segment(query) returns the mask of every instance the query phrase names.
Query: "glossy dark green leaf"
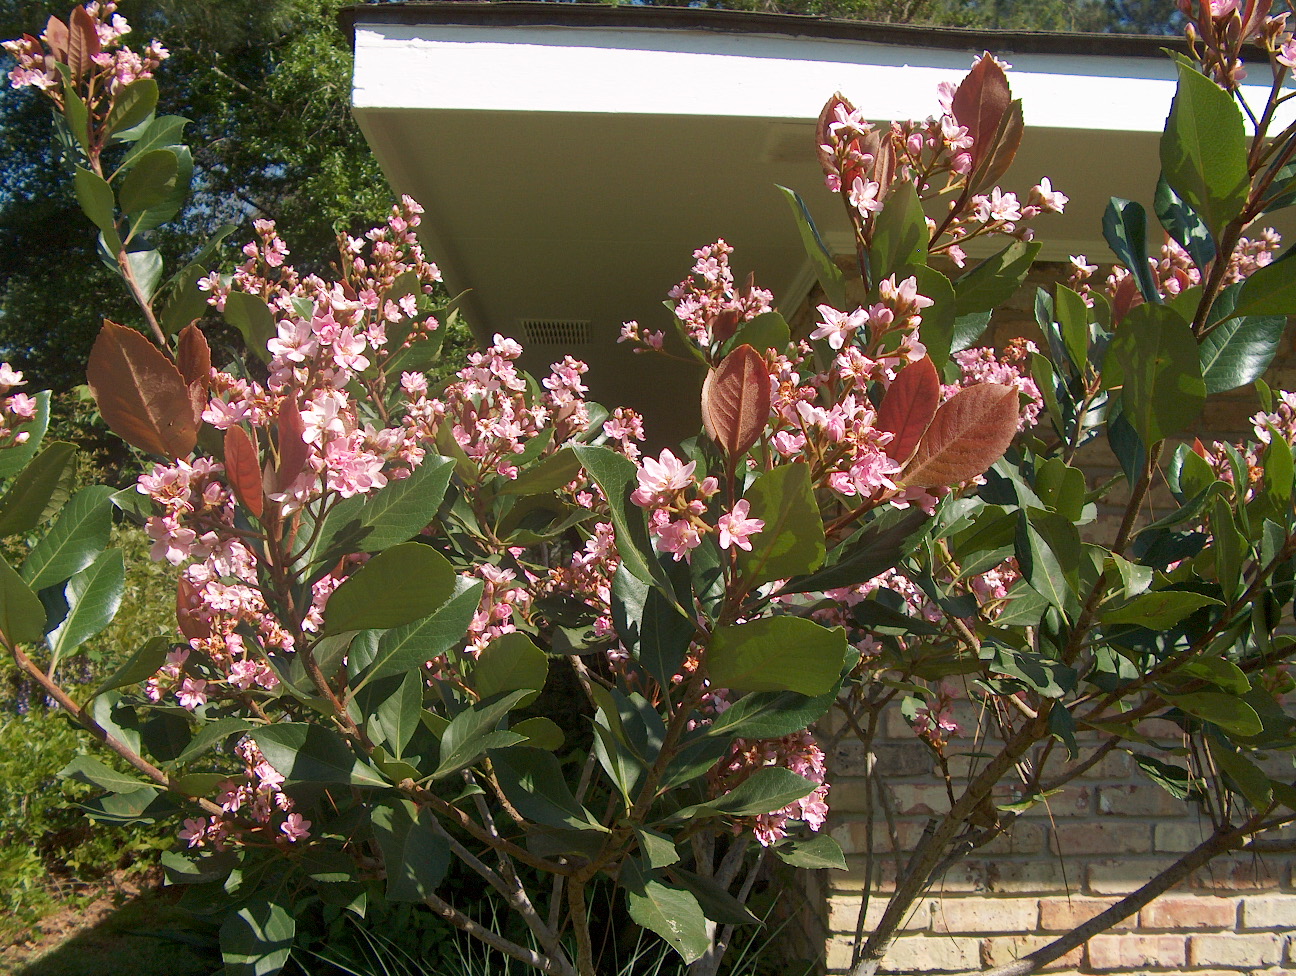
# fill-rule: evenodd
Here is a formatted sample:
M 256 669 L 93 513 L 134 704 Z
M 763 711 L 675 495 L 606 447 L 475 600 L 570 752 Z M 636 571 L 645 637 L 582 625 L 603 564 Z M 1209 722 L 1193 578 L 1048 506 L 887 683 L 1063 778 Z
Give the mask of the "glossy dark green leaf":
M 296 933 L 295 915 L 285 906 L 259 897 L 227 916 L 220 929 L 220 945 L 227 976 L 274 976 L 279 973 L 288 960 Z
M 1107 625 L 1132 624 L 1156 630 L 1168 629 L 1203 607 L 1222 604 L 1218 599 L 1194 592 L 1167 590 L 1156 590 L 1142 594 L 1118 607 L 1102 611 L 1099 618 Z
M 74 178 L 74 186 L 77 200 L 83 212 L 102 233 L 108 246 L 115 255 L 121 248 L 121 241 L 115 222 L 116 199 L 112 189 L 104 179 L 91 171 L 77 166 Z
M 1015 545 L 1017 557 L 1023 575 L 1033 589 L 1064 614 L 1075 605 L 1075 595 L 1058 553 L 1041 533 L 1038 525 L 1033 523 L 1024 511 L 1019 516 Z M 1072 555 L 1078 556 L 1078 551 Z
M 540 716 L 525 719 L 511 726 L 510 731 L 527 738 L 519 745 L 555 752 L 563 747 L 565 740 L 565 735 L 559 725 L 550 719 Z
M 833 259 L 832 253 L 823 242 L 804 202 L 797 192 L 784 186 L 778 186 L 788 203 L 793 215 L 804 248 L 829 304 L 835 308 L 844 310 L 847 302 L 845 276 Z
M 471 683 L 483 700 L 502 693 L 523 690 L 538 691 L 543 689 L 548 672 L 548 657 L 525 633 L 513 632 L 496 638 L 481 651 L 471 673 Z
M 452 856 L 448 841 L 442 833 L 435 830 L 432 815 L 425 807 L 421 809 L 407 800 L 391 799 L 373 807 L 371 818 L 374 835 L 382 852 L 387 877 L 386 896 L 390 902 L 420 902 L 439 887 L 449 868 Z
M 809 696 L 822 695 L 835 685 L 848 649 L 843 628 L 827 629 L 805 618 L 788 616 L 774 616 L 716 629 L 705 655 L 705 665 L 713 686 L 738 691 L 769 692 L 790 691 Z
M 1161 225 L 1175 242 L 1185 249 L 1199 270 L 1205 270 L 1215 258 L 1216 250 L 1210 230 L 1201 218 L 1170 186 L 1163 175 L 1158 180 L 1154 203 L 1154 208 Z
M 180 116 L 158 116 L 153 119 L 134 142 L 119 166 L 119 171 L 128 168 L 135 160 L 148 153 L 161 148 L 175 146 L 183 144 L 183 130 L 190 120 Z
M 1288 251 L 1279 259 L 1258 269 L 1243 282 L 1237 296 L 1237 302 L 1232 314 L 1240 317 L 1296 314 L 1296 276 L 1293 272 L 1296 267 L 1296 252 Z
M 816 789 L 816 784 L 784 767 L 764 766 L 757 769 L 734 789 L 714 799 L 682 809 L 674 817 L 684 820 L 709 814 L 743 817 L 755 816 L 779 810 L 791 803 L 808 795 Z
M 1171 188 L 1200 216 L 1217 241 L 1226 225 L 1241 213 L 1249 190 L 1247 162 L 1247 140 L 1243 118 L 1233 96 L 1185 60 L 1177 60 L 1178 82 L 1176 93 L 1160 143 L 1160 156 L 1164 177 Z
M 240 332 L 249 351 L 265 362 L 270 358 L 266 343 L 277 334 L 274 317 L 268 305 L 258 296 L 232 290 L 227 297 L 223 312 L 225 320 Z
M 792 692 L 757 692 L 741 697 L 716 717 L 706 729 L 706 734 L 714 736 L 739 737 L 751 740 L 779 738 L 807 728 L 827 713 L 836 697 L 837 689 L 836 684 L 825 693 L 812 697 Z
M 749 539 L 753 549 L 739 554 L 739 567 L 748 586 L 813 572 L 822 563 L 825 553 L 823 524 L 811 485 L 809 467 L 803 464 L 790 464 L 760 474 L 744 494 L 750 505 L 749 518 L 763 520 L 764 528 Z
M 128 214 L 137 214 L 161 205 L 175 192 L 179 175 L 179 160 L 175 151 L 169 148 L 152 150 L 138 157 L 122 182 L 118 193 L 121 209 Z
M 672 883 L 687 890 L 696 897 L 706 919 L 725 925 L 746 925 L 759 924 L 760 920 L 714 878 L 697 874 L 679 867 L 668 872 Z
M 58 773 L 59 778 L 85 783 L 111 792 L 126 793 L 142 788 L 156 785 L 140 780 L 137 776 L 121 772 L 106 765 L 93 757 L 83 755 L 76 757 Z
M 839 844 L 829 834 L 821 833 L 807 840 L 786 839 L 771 849 L 780 860 L 794 867 L 810 870 L 824 869 L 847 870 L 844 854 Z
M 1054 309 L 1066 353 L 1078 374 L 1082 374 L 1088 360 L 1090 310 L 1080 295 L 1064 285 L 1059 284 L 1056 289 Z
M 1245 697 L 1251 689 L 1250 682 L 1245 673 L 1236 664 L 1221 657 L 1200 657 L 1189 660 L 1176 669 L 1175 675 L 1205 680 L 1226 692 Z
M 290 782 L 382 787 L 389 784 L 358 759 L 346 742 L 336 733 L 322 726 L 306 723 L 287 723 L 279 722 L 257 729 L 254 735 L 255 741 L 270 765 Z
M 186 747 L 176 758 L 177 764 L 184 764 L 200 757 L 217 745 L 232 736 L 241 734 L 257 727 L 257 723 L 248 720 L 231 717 L 225 717 L 203 724 Z
M 977 313 L 988 313 L 1000 307 L 1015 295 L 1026 277 L 1042 245 L 1037 242 L 1025 242 L 1015 241 L 964 274 L 953 283 L 957 298 L 956 313 L 960 318 Z
M 70 578 L 65 589 L 69 612 L 60 624 L 47 638 L 52 652 L 51 668 L 55 666 L 66 654 L 105 629 L 117 614 L 125 589 L 125 567 L 120 549 L 110 549 L 97 556 L 91 564 Z
M 407 625 L 387 630 L 378 641 L 376 653 L 371 661 L 364 665 L 370 669 L 365 680 L 418 668 L 449 650 L 463 640 L 473 616 L 478 609 L 484 584 L 479 580 L 455 577 L 452 595 L 430 615 Z
M 93 697 L 146 680 L 158 671 L 165 661 L 166 656 L 173 646 L 173 642 L 166 637 L 159 635 L 151 638 L 139 647 L 126 662 L 122 665 L 93 692 Z
M 951 353 L 962 351 L 971 347 L 977 343 L 985 333 L 992 316 L 991 311 L 967 313 L 956 317 L 953 324 L 951 347 Z
M 934 304 L 922 312 L 919 335 L 932 362 L 939 368 L 947 363 L 954 343 L 956 319 L 956 304 L 954 288 L 947 277 L 935 269 L 921 266 L 909 270 L 905 276 L 911 275 L 917 279 L 918 293 L 932 300 Z
M 63 442 L 50 442 L 19 474 L 0 500 L 0 537 L 27 533 L 49 519 L 67 498 L 67 483 L 73 472 L 76 448 L 71 444 Z
M 144 122 L 155 111 L 158 101 L 158 85 L 154 78 L 140 78 L 122 87 L 116 93 L 106 121 L 106 127 L 109 133 L 115 134 L 134 127 Z
M 1105 363 L 1106 381 L 1115 381 L 1111 374 L 1115 365 L 1122 385 L 1122 413 L 1146 446 L 1150 445 L 1181 430 L 1197 418 L 1205 401 L 1206 389 L 1195 341 L 1188 323 L 1169 307 L 1144 304 L 1133 308 L 1121 323 L 1110 345 Z
M 1203 337 L 1199 349 L 1202 376 L 1208 394 L 1224 392 L 1252 383 L 1267 370 L 1277 351 L 1286 323 L 1285 318 L 1280 316 L 1254 316 L 1243 318 L 1229 318 L 1217 324 Z
M 1147 262 L 1147 223 L 1146 212 L 1140 204 L 1113 196 L 1104 213 L 1103 222 L 1104 237 L 1118 260 L 1131 271 L 1145 300 L 1154 303 L 1160 303 L 1161 297 Z
M 394 693 L 381 702 L 375 710 L 374 719 L 383 731 L 383 745 L 396 759 L 404 756 L 406 748 L 415 732 L 420 727 L 423 708 L 424 679 L 420 672 L 408 672 L 400 680 Z
M 897 274 L 897 280 L 907 277 L 915 266 L 926 265 L 929 236 L 924 210 L 913 183 L 904 179 L 893 185 L 882 210 L 874 217 L 870 258 L 870 263 L 874 280 L 878 281 Z
M 1243 736 L 1258 735 L 1263 729 L 1263 724 L 1255 710 L 1246 702 L 1235 696 L 1219 692 L 1198 692 L 1164 697 L 1172 704 L 1187 713 L 1219 726 L 1222 730 Z
M 517 746 L 491 750 L 491 764 L 501 788 L 511 804 L 529 821 L 556 828 L 605 831 L 593 815 L 576 800 L 566 782 L 560 762 L 551 752 L 539 749 Z
M 574 480 L 580 472 L 581 463 L 571 448 L 565 447 L 522 471 L 516 480 L 506 480 L 499 485 L 497 490 L 500 495 L 528 495 L 553 492 Z
M 704 914 L 695 896 L 686 890 L 670 887 L 656 880 L 633 860 L 628 860 L 623 863 L 619 881 L 625 890 L 627 909 L 633 921 L 661 937 L 689 964 L 701 958 L 711 945 Z
M 836 561 L 811 575 L 795 577 L 780 589 L 780 594 L 815 592 L 863 583 L 898 565 L 902 558 L 911 552 L 919 537 L 926 532 L 930 516 L 917 507 L 872 522 L 854 538 L 835 551 Z
M 381 489 L 365 497 L 355 516 L 364 532 L 361 542 L 364 551 L 379 552 L 409 540 L 417 535 L 432 522 L 442 502 L 454 466 L 452 460 L 431 454 L 407 478 L 390 481 Z
M 1243 796 L 1256 812 L 1267 811 L 1273 799 L 1273 791 L 1268 777 L 1234 745 L 1214 736 L 1205 736 L 1207 747 L 1215 766 L 1222 771 L 1233 788 Z
M 748 344 L 762 354 L 772 347 L 781 353 L 785 351 L 790 340 L 790 329 L 784 317 L 777 312 L 767 312 L 756 316 L 752 319 L 739 325 L 734 335 L 724 345 L 722 351 L 726 353 L 743 344 Z
M 524 737 L 508 731 L 497 730 L 497 726 L 507 713 L 524 699 L 533 695 L 529 691 L 521 690 L 507 694 L 502 698 L 487 704 L 471 706 L 456 715 L 442 735 L 440 761 L 434 776 L 440 779 L 476 762 L 489 749 L 503 748 L 518 744 Z
M 40 391 L 33 399 L 37 402 L 35 416 L 30 420 L 14 426 L 14 430 L 28 435 L 26 442 L 6 448 L 0 452 L 0 478 L 7 478 L 19 473 L 37 453 L 43 441 L 49 422 L 50 391 Z
M 110 499 L 115 490 L 106 486 L 92 486 L 78 491 L 65 505 L 48 533 L 30 550 L 22 566 L 22 577 L 34 591 L 65 580 L 88 566 L 108 545 L 111 530 L 113 506 Z
M 164 262 L 160 251 L 150 247 L 142 246 L 137 242 L 130 245 L 125 254 L 125 260 L 131 270 L 132 277 L 140 292 L 150 301 L 155 296 L 161 282 L 164 268 Z
M 620 566 L 614 576 L 612 590 L 612 617 L 618 636 L 629 651 L 664 688 L 669 688 L 671 679 L 680 669 L 696 631 L 696 625 L 686 617 L 654 587 L 649 586 Z
M 432 614 L 454 594 L 456 575 L 448 560 L 430 547 L 413 541 L 394 546 L 374 556 L 334 591 L 326 606 L 323 634 L 328 635 L 350 631 L 399 627 Z

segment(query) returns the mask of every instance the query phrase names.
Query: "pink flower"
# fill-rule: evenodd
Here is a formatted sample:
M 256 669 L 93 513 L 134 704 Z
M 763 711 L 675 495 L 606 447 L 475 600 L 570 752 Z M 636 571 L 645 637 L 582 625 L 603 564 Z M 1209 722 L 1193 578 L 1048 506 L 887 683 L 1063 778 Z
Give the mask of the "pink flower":
M 764 529 L 765 523 L 760 519 L 749 518 L 750 504 L 747 499 L 740 499 L 734 506 L 731 512 L 721 516 L 718 521 L 719 543 L 722 549 L 727 549 L 734 545 L 746 551 L 751 551 L 752 546 L 748 538 Z
M 868 322 L 868 314 L 863 308 L 857 308 L 854 312 L 844 313 L 825 304 L 817 306 L 823 322 L 809 335 L 811 339 L 827 338 L 829 346 L 835 350 L 840 350 L 847 339 L 853 335 Z
M 205 689 L 208 682 L 204 680 L 185 677 L 177 696 L 180 703 L 183 707 L 192 710 L 208 701 Z
M 190 848 L 201 847 L 206 831 L 206 824 L 203 820 L 192 818 L 185 818 L 184 827 L 178 834 L 179 839 L 187 841 Z
M 692 549 L 701 545 L 701 539 L 696 528 L 686 518 L 670 522 L 656 530 L 660 551 L 671 553 L 675 561 L 688 560 Z
M 637 474 L 639 485 L 643 491 L 651 493 L 662 493 L 682 489 L 692 483 L 692 476 L 697 462 L 682 463 L 669 449 L 662 449 L 658 461 L 646 456 Z
M 290 813 L 280 826 L 281 830 L 291 843 L 308 838 L 310 834 L 311 821 L 305 819 L 298 813 Z

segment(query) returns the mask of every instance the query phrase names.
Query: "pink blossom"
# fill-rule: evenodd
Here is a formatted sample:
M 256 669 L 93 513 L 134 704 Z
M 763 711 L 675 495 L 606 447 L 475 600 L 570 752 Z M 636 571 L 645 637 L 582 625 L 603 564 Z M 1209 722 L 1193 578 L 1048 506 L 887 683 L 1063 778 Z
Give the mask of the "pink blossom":
M 177 696 L 181 705 L 187 709 L 192 710 L 207 702 L 206 686 L 207 682 L 203 680 L 186 677 L 183 682 Z
M 206 821 L 193 818 L 185 818 L 184 827 L 178 834 L 180 840 L 187 841 L 189 848 L 201 847 L 206 833 Z
M 734 506 L 731 512 L 720 516 L 717 525 L 719 532 L 719 544 L 722 549 L 729 549 L 732 544 L 746 551 L 751 551 L 752 547 L 749 537 L 764 529 L 765 525 L 764 520 L 749 518 L 750 504 L 747 499 L 740 499 Z
M 691 550 L 701 545 L 701 538 L 695 526 L 686 519 L 678 519 L 656 529 L 659 550 L 671 553 L 675 561 L 690 559 Z
M 810 335 L 811 339 L 827 338 L 828 345 L 835 350 L 840 350 L 848 339 L 868 322 L 868 313 L 861 307 L 850 313 L 841 312 L 826 304 L 816 306 L 823 321 Z
M 298 813 L 289 813 L 280 828 L 290 842 L 294 842 L 308 838 L 310 834 L 309 830 L 313 821 L 306 820 Z
M 638 484 L 643 491 L 653 493 L 664 493 L 682 489 L 692 483 L 696 462 L 691 461 L 686 464 L 680 460 L 668 449 L 662 449 L 658 461 L 649 457 L 645 457 L 637 473 Z

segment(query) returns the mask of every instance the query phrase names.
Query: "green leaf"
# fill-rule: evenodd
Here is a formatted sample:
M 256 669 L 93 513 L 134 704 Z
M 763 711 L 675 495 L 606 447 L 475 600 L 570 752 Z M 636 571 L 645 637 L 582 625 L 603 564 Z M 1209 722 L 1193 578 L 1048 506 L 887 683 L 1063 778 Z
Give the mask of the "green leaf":
M 1256 812 L 1265 812 L 1273 801 L 1273 790 L 1265 773 L 1241 753 L 1236 746 L 1213 735 L 1205 737 L 1209 752 L 1217 768 L 1221 770 L 1237 791 L 1241 793 Z
M 115 224 L 115 214 L 116 200 L 112 189 L 104 179 L 91 171 L 78 166 L 74 178 L 74 187 L 78 203 L 82 210 L 95 226 L 102 232 L 105 242 L 114 255 L 121 250 L 121 240 Z
M 548 657 L 525 633 L 513 632 L 496 638 L 481 651 L 471 673 L 472 684 L 483 700 L 502 693 L 522 690 L 539 691 L 543 689 L 548 673 Z
M 1277 351 L 1286 323 L 1285 317 L 1277 316 L 1258 316 L 1243 318 L 1231 318 L 1219 323 L 1202 339 L 1199 350 L 1202 375 L 1208 395 L 1223 392 L 1252 383 L 1267 370 Z
M 1122 382 L 1123 414 L 1145 445 L 1149 446 L 1181 430 L 1197 418 L 1205 401 L 1206 391 L 1195 339 L 1188 323 L 1169 307 L 1144 303 L 1132 309 L 1121 323 L 1109 347 L 1105 364 L 1107 382 Z M 1117 367 L 1118 377 L 1111 377 L 1113 364 Z
M 1179 84 L 1160 143 L 1160 155 L 1163 173 L 1168 185 L 1202 218 L 1217 241 L 1227 224 L 1242 212 L 1250 188 L 1247 164 L 1247 140 L 1242 115 L 1231 95 L 1185 60 L 1176 60 Z
M 1239 531 L 1233 517 L 1232 509 L 1224 498 L 1216 496 L 1208 519 L 1213 539 L 1210 551 L 1214 557 L 1214 576 L 1228 598 L 1234 597 L 1242 587 L 1243 554 L 1248 548 L 1245 540 Z
M 66 484 L 73 471 L 76 449 L 71 443 L 51 442 L 18 476 L 0 500 L 0 537 L 23 534 L 29 532 L 51 516 L 67 497 Z
M 680 856 L 673 840 L 665 835 L 642 826 L 632 825 L 643 858 L 650 868 L 656 869 L 678 863 Z
M 148 153 L 161 148 L 181 145 L 183 141 L 183 130 L 191 121 L 180 116 L 160 116 L 153 119 L 133 144 L 120 164 L 118 172 L 128 169 L 135 160 Z
M 1152 781 L 1179 800 L 1187 800 L 1195 790 L 1192 778 L 1187 769 L 1176 765 L 1166 763 L 1152 756 L 1131 752 L 1131 756 L 1144 774 L 1148 776 Z
M 705 917 L 697 899 L 691 892 L 666 886 L 642 871 L 636 861 L 628 860 L 623 863 L 620 879 L 626 893 L 627 907 L 632 920 L 663 938 L 689 965 L 701 958 L 710 946 Z
M 713 800 L 687 807 L 675 814 L 675 818 L 683 820 L 709 814 L 737 817 L 750 817 L 779 810 L 813 792 L 817 784 L 781 766 L 764 766 L 758 768 L 734 789 Z
M 526 820 L 555 828 L 585 830 L 606 830 L 575 798 L 567 785 L 560 762 L 550 751 L 517 746 L 512 748 L 493 749 L 490 754 L 492 766 L 501 789 L 509 801 Z
M 1102 611 L 1099 617 L 1105 625 L 1132 624 L 1156 630 L 1168 629 L 1204 606 L 1221 605 L 1220 600 L 1195 592 L 1168 590 L 1156 590 L 1139 595 L 1119 607 Z
M 126 662 L 122 665 L 94 691 L 91 697 L 97 697 L 107 692 L 143 681 L 157 672 L 165 661 L 166 656 L 173 646 L 173 642 L 165 636 L 158 635 L 151 638 L 139 647 Z
M 819 696 L 833 687 L 839 676 L 847 649 L 845 630 L 839 627 L 829 630 L 805 618 L 788 616 L 762 618 L 738 625 L 717 627 L 705 655 L 705 663 L 712 686 L 739 691 L 791 691 L 810 696 Z
M 144 787 L 151 787 L 155 784 L 145 782 L 129 774 L 120 772 L 89 756 L 82 755 L 76 757 L 58 773 L 59 778 L 85 783 L 114 793 L 129 793 Z
M 338 587 L 330 597 L 325 610 L 324 635 L 360 630 L 394 628 L 420 619 L 434 612 L 454 594 L 456 575 L 448 560 L 430 547 L 420 543 L 408 542 L 387 549 L 372 558 Z
M 174 761 L 178 764 L 187 763 L 203 755 L 212 748 L 232 736 L 257 728 L 258 723 L 239 718 L 225 717 L 201 726 L 190 742 Z
M 779 312 L 767 312 L 758 315 L 739 326 L 734 335 L 724 344 L 722 352 L 727 353 L 740 345 L 747 344 L 762 353 L 771 348 L 781 353 L 785 351 L 790 341 L 790 329 L 784 317 Z
M 956 298 L 956 313 L 959 318 L 977 313 L 989 313 L 1003 305 L 1016 294 L 1029 271 L 1043 244 L 1036 242 L 1013 242 L 963 275 L 954 282 Z
M 30 551 L 21 570 L 23 578 L 34 591 L 65 580 L 88 566 L 107 546 L 111 530 L 113 489 L 106 486 L 92 486 L 78 491 L 63 508 L 51 529 Z
M 580 471 L 581 463 L 570 447 L 564 447 L 552 455 L 521 471 L 517 479 L 502 481 L 497 490 L 500 495 L 528 495 L 549 493 L 561 488 L 575 479 Z
M 512 726 L 511 731 L 527 738 L 521 745 L 553 752 L 561 748 L 565 741 L 565 736 L 560 726 L 550 719 L 538 716 L 522 720 Z
M 1283 257 L 1258 269 L 1243 282 L 1237 296 L 1237 303 L 1231 314 L 1238 317 L 1296 314 L 1296 276 L 1292 273 L 1295 254 L 1289 250 Z
M 1263 729 L 1263 724 L 1253 708 L 1237 697 L 1220 692 L 1197 692 L 1183 695 L 1163 695 L 1166 700 L 1184 712 L 1212 723 L 1229 732 L 1243 736 L 1258 735 Z
M 475 762 L 489 749 L 505 747 L 516 744 L 523 738 L 511 732 L 494 731 L 507 712 L 532 693 L 525 690 L 512 692 L 489 704 L 470 706 L 455 716 L 442 735 L 440 761 L 433 777 L 442 778 Z
M 386 897 L 391 902 L 422 902 L 427 895 L 434 893 L 445 877 L 452 859 L 449 843 L 442 833 L 435 830 L 432 814 L 425 808 L 420 808 L 406 800 L 391 799 L 374 806 L 371 815 L 372 828 L 382 854 L 387 876 Z
M 812 572 L 822 563 L 826 551 L 823 525 L 811 484 L 808 464 L 790 464 L 760 474 L 744 494 L 750 505 L 749 518 L 764 520 L 764 528 L 749 539 L 753 550 L 739 553 L 739 566 L 748 587 L 775 580 Z
M 227 976 L 274 976 L 279 973 L 289 958 L 296 932 L 295 916 L 287 908 L 274 902 L 258 898 L 226 917 L 220 928 L 220 946 Z
M 117 91 L 114 98 L 112 107 L 106 119 L 106 128 L 110 134 L 133 128 L 142 123 L 152 115 L 158 103 L 158 85 L 154 78 L 142 78 L 132 82 Z
M 759 924 L 760 920 L 714 878 L 700 875 L 680 868 L 674 868 L 669 874 L 672 882 L 686 889 L 696 897 L 704 915 L 708 920 L 727 925 L 738 925 Z
M 226 321 L 240 332 L 249 351 L 264 361 L 269 361 L 268 341 L 278 335 L 273 313 L 267 304 L 258 296 L 232 290 L 227 297 L 223 312 Z
M 65 594 L 69 609 L 64 621 L 47 637 L 52 651 L 51 670 L 70 651 L 104 630 L 117 614 L 125 589 L 125 569 L 121 549 L 110 549 L 100 554 L 91 564 L 71 578 L 66 585 Z
M 934 304 L 923 312 L 919 330 L 919 336 L 927 350 L 929 356 L 938 369 L 947 363 L 954 343 L 956 319 L 956 301 L 953 286 L 945 275 L 932 268 L 918 267 L 910 269 L 909 273 L 917 279 L 918 293 L 933 300 Z
M 1280 437 L 1272 436 L 1264 456 L 1264 483 L 1266 495 L 1278 512 L 1286 511 L 1291 502 L 1291 496 L 1296 475 L 1291 446 Z
M 40 447 L 48 426 L 49 414 L 50 390 L 38 392 L 34 398 L 36 402 L 35 416 L 27 422 L 15 425 L 14 429 L 19 432 L 28 433 L 28 439 L 25 443 L 12 446 L 0 451 L 0 478 L 6 478 L 19 473 L 36 454 Z
M 1175 674 L 1190 678 L 1199 678 L 1207 681 L 1224 691 L 1235 695 L 1244 696 L 1251 690 L 1250 682 L 1245 673 L 1235 663 L 1219 657 L 1208 657 L 1189 660 L 1176 669 Z
M 1056 288 L 1054 308 L 1066 352 L 1077 372 L 1082 374 L 1087 363 L 1090 332 L 1089 327 L 1091 312 L 1080 295 L 1060 283 Z
M 365 497 L 357 516 L 364 533 L 360 541 L 364 551 L 379 552 L 409 540 L 418 534 L 432 522 L 443 500 L 454 466 L 453 460 L 430 454 L 408 478 L 389 481 L 385 487 Z
M 1104 236 L 1118 260 L 1131 271 L 1145 300 L 1152 303 L 1158 303 L 1162 300 L 1148 265 L 1146 241 L 1147 221 L 1145 210 L 1140 204 L 1113 196 L 1104 212 L 1103 223 Z
M 166 148 L 151 151 L 139 157 L 129 171 L 121 184 L 118 196 L 121 209 L 128 214 L 139 214 L 163 204 L 175 193 L 180 175 L 179 159 L 174 149 Z
M 1209 229 L 1199 215 L 1181 198 L 1173 191 L 1163 175 L 1158 178 L 1154 203 L 1154 209 L 1160 222 L 1170 237 L 1186 250 L 1199 270 L 1206 269 L 1215 258 L 1216 248 Z
M 365 681 L 418 668 L 449 650 L 462 640 L 479 605 L 484 584 L 480 581 L 455 576 L 453 593 L 446 602 L 429 616 L 404 626 L 387 630 L 380 638 L 373 661 L 365 665 L 369 668 Z
M 163 258 L 158 250 L 133 244 L 131 249 L 126 252 L 125 257 L 136 285 L 147 301 L 155 296 L 163 275 Z
M 170 188 L 144 210 L 131 211 L 130 222 L 130 236 L 134 237 L 155 229 L 172 219 L 183 207 L 188 195 L 194 169 L 192 155 L 188 147 L 183 145 L 174 145 L 161 150 L 172 155 L 176 161 L 177 173 L 173 182 L 168 179 L 163 182 Z M 152 183 L 153 188 L 160 194 L 162 188 L 159 183 Z
M 397 759 L 404 756 L 406 747 L 422 721 L 424 680 L 422 674 L 418 672 L 409 672 L 400 680 L 396 691 L 379 703 L 372 717 L 383 732 L 382 741 L 386 749 Z
M 668 594 L 671 589 L 653 554 L 648 535 L 644 511 L 630 501 L 630 493 L 637 485 L 637 468 L 634 462 L 608 448 L 582 445 L 572 448 L 589 475 L 599 486 L 607 499 L 617 544 L 623 567 L 642 581 L 663 587 Z
M 1016 555 L 1023 575 L 1033 589 L 1049 603 L 1065 615 L 1075 602 L 1075 596 L 1062 565 L 1058 554 L 1028 517 L 1026 511 L 1022 511 L 1019 516 L 1015 540 Z
M 779 590 L 779 594 L 815 592 L 863 583 L 898 565 L 902 558 L 914 550 L 919 537 L 926 532 L 930 516 L 917 507 L 890 517 L 879 518 L 870 523 L 850 541 L 834 551 L 837 561 L 810 575 L 793 578 Z
M 803 246 L 814 270 L 819 283 L 830 305 L 838 309 L 844 309 L 847 303 L 845 275 L 837 266 L 817 230 L 803 200 L 794 190 L 781 186 L 777 186 L 787 201 L 794 217 Z
M 325 727 L 308 723 L 287 723 L 279 722 L 257 729 L 254 738 L 263 755 L 273 768 L 291 782 L 381 787 L 390 785 L 359 760 L 341 737 Z
M 880 281 L 894 274 L 898 280 L 908 276 L 914 266 L 926 265 L 929 237 L 925 214 L 914 184 L 907 179 L 894 184 L 883 208 L 874 219 L 872 242 L 869 254 L 873 281 Z
M 679 672 L 696 631 L 696 625 L 680 613 L 673 603 L 662 596 L 659 590 L 642 582 L 620 566 L 612 579 L 612 618 L 618 636 L 629 651 L 663 688 L 669 688 L 672 677 Z
M 715 736 L 740 737 L 751 740 L 778 738 L 804 730 L 827 713 L 836 697 L 838 687 L 835 682 L 832 688 L 820 695 L 812 697 L 792 692 L 759 692 L 743 696 L 718 715 L 705 730 L 706 735 Z
M 970 313 L 956 317 L 953 325 L 951 345 L 951 353 L 963 351 L 971 347 L 984 335 L 992 316 L 991 311 Z
M 811 870 L 822 869 L 847 870 L 844 854 L 839 844 L 829 834 L 821 833 L 808 840 L 788 839 L 771 848 L 776 856 L 785 863 L 795 867 Z

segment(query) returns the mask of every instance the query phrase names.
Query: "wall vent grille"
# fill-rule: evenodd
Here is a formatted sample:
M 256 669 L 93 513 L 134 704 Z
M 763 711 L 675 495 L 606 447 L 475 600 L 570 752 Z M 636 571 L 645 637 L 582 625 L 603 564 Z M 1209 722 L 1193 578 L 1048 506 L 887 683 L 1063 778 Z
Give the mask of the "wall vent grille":
M 557 346 L 566 347 L 588 345 L 590 341 L 590 322 L 586 320 L 540 319 L 522 319 L 521 323 L 524 339 L 524 345 Z

